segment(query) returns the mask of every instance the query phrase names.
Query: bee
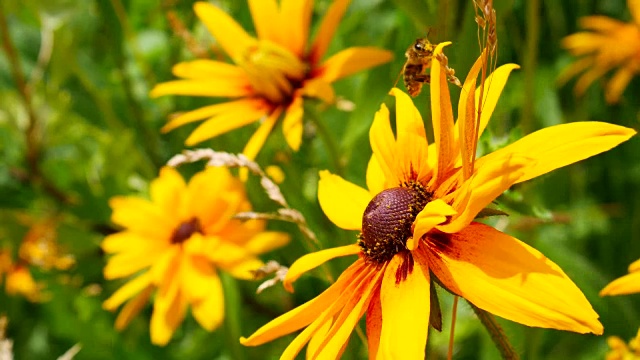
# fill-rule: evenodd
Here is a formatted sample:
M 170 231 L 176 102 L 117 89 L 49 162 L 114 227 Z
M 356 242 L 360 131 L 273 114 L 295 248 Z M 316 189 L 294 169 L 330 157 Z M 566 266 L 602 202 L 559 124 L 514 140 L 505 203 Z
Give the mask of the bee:
M 426 37 L 417 39 L 405 52 L 407 60 L 404 65 L 401 74 L 402 74 L 405 86 L 410 96 L 415 97 L 421 92 L 423 84 L 430 83 L 430 75 L 424 72 L 431 67 L 434 52 L 436 45 L 429 42 Z M 446 58 L 444 54 L 440 54 L 442 58 L 437 58 L 444 64 L 447 75 L 447 80 L 461 88 L 461 83 L 455 76 L 455 71 L 448 67 Z

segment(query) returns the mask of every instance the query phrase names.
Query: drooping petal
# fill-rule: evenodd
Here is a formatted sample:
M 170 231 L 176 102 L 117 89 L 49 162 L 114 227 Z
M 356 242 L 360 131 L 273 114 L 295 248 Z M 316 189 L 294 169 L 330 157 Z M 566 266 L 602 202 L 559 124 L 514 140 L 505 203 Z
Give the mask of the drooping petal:
M 221 113 L 207 120 L 196 128 L 187 139 L 185 145 L 192 146 L 203 141 L 207 140 L 235 129 L 257 121 L 262 117 L 266 115 L 265 109 L 259 108 L 245 108 L 233 113 Z
M 433 181 L 437 185 L 444 174 L 452 164 L 454 159 L 458 157 L 454 153 L 454 124 L 453 113 L 447 79 L 446 73 L 444 68 L 437 59 L 433 60 L 431 70 L 431 81 L 430 85 L 431 97 L 431 105 L 433 129 L 438 155 L 437 159 L 438 163 Z M 449 42 L 439 43 L 434 52 L 434 58 L 442 52 L 443 47 L 452 44 Z
M 215 287 L 219 283 L 214 265 L 203 256 L 183 255 L 184 260 L 181 265 L 181 270 L 179 281 L 181 285 L 181 289 L 189 302 L 196 302 L 206 298 L 211 292 L 216 290 Z
M 640 293 L 640 272 L 633 272 L 615 280 L 608 284 L 605 288 L 600 291 L 600 296 L 624 295 L 629 294 Z
M 264 231 L 266 232 L 261 232 L 252 237 L 250 241 L 242 246 L 249 252 L 253 254 L 260 254 L 268 252 L 276 248 L 282 247 L 287 244 L 290 240 L 290 236 L 286 233 L 282 232 L 270 231 Z
M 319 349 L 319 347 L 322 343 L 331 327 L 334 320 L 332 316 L 325 321 L 326 322 L 321 323 L 315 332 L 308 341 L 306 359 L 311 360 L 311 355 L 316 353 Z
M 455 234 L 431 233 L 427 236 L 427 245 L 418 249 L 426 249 L 429 267 L 444 286 L 449 290 L 463 297 L 478 307 L 506 319 L 530 326 L 572 331 L 580 333 L 589 333 L 602 334 L 603 328 L 596 313 L 580 290 L 558 266 L 538 251 L 526 244 L 489 226 L 478 223 L 473 223 Z
M 548 127 L 528 135 L 512 144 L 479 159 L 476 167 L 484 166 L 507 154 L 519 154 L 529 157 L 532 161 L 523 169 L 524 173 L 516 182 L 522 182 L 541 175 L 556 169 L 582 160 L 608 150 L 627 140 L 637 132 L 635 130 L 612 124 L 599 122 L 576 122 Z
M 221 78 L 214 80 L 209 79 L 185 80 L 176 80 L 165 82 L 158 84 L 151 90 L 150 95 L 153 98 L 168 95 L 203 96 L 208 97 L 239 97 L 250 96 L 254 92 L 251 85 L 247 79 L 228 78 Z
M 607 32 L 613 30 L 615 30 L 627 24 L 623 22 L 606 16 L 598 15 L 594 15 L 592 16 L 584 16 L 579 19 L 580 26 L 585 29 L 603 32 Z
M 394 170 L 396 166 L 396 153 L 395 155 L 396 143 L 395 138 L 392 131 L 389 119 L 389 111 L 386 105 L 382 104 L 379 111 L 376 112 L 369 134 L 370 144 L 374 155 L 384 174 L 386 180 L 386 184 L 392 184 L 396 187 L 400 182 Z
M 257 98 L 247 98 L 203 107 L 202 107 L 192 111 L 186 112 L 172 118 L 167 124 L 162 127 L 161 131 L 165 133 L 184 125 L 190 123 L 208 118 L 211 118 L 217 115 L 225 113 L 242 113 L 246 108 L 263 109 L 265 114 L 269 112 L 269 106 L 263 99 Z
M 430 202 L 418 213 L 414 222 L 413 236 L 412 238 L 414 245 L 410 246 L 407 241 L 407 246 L 410 250 L 414 250 L 420 240 L 428 232 L 438 225 L 446 221 L 448 216 L 453 216 L 458 212 L 441 199 L 437 199 Z
M 337 0 L 332 2 L 321 23 L 309 53 L 309 61 L 313 67 L 320 62 L 326 51 L 338 26 L 340 21 L 346 10 L 351 0 Z
M 140 293 L 141 291 L 149 286 L 151 282 L 151 278 L 149 273 L 144 273 L 129 281 L 121 287 L 113 294 L 103 303 L 103 308 L 107 310 L 112 311 L 116 309 L 123 303 L 129 299 Z
M 335 54 L 328 59 L 318 68 L 313 72 L 312 76 L 321 78 L 325 81 L 330 83 L 358 72 L 367 69 L 389 62 L 393 56 L 391 52 L 373 47 L 351 47 Z
M 148 301 L 154 289 L 152 286 L 148 286 L 126 304 L 119 313 L 116 319 L 114 326 L 116 330 L 122 330 L 127 327 L 133 318 L 144 308 Z
M 313 4 L 313 0 L 281 0 L 281 6 L 280 19 L 279 24 L 273 24 L 273 19 L 271 26 L 280 26 L 284 35 L 282 45 L 301 58 L 304 54 L 305 47 L 308 39 Z
M 281 33 L 279 24 L 275 23 L 274 19 L 278 19 L 279 13 L 278 8 L 278 4 L 276 0 L 249 0 L 248 3 L 257 36 L 261 40 L 267 40 L 276 43 L 280 43 Z
M 380 291 L 380 296 L 382 316 L 382 327 L 378 352 L 378 358 L 389 359 L 424 359 L 429 323 L 430 301 L 430 284 L 428 268 L 422 266 L 421 261 L 417 259 L 412 272 L 402 281 L 398 281 L 397 272 L 407 259 L 398 253 L 390 262 L 385 271 Z
M 303 129 L 303 100 L 301 96 L 296 96 L 286 110 L 286 112 L 282 124 L 282 130 L 288 145 L 295 151 L 299 150 L 302 141 Z
M 321 207 L 328 218 L 339 227 L 348 230 L 360 230 L 362 223 L 362 216 L 372 197 L 368 191 L 352 183 L 345 180 L 339 176 L 324 170 L 320 172 L 320 179 L 318 185 L 318 199 Z
M 209 31 L 224 50 L 234 60 L 243 53 L 248 47 L 257 41 L 252 37 L 229 15 L 214 5 L 206 2 L 198 2 L 194 4 L 194 10 L 196 14 L 205 25 Z
M 277 108 L 263 121 L 258 129 L 252 136 L 247 143 L 242 153 L 250 160 L 255 160 L 255 159 L 265 143 L 267 138 L 273 129 L 282 112 L 281 108 Z
M 176 329 L 185 317 L 188 304 L 184 295 L 180 290 L 180 284 L 178 279 L 180 271 L 178 267 L 178 270 L 170 273 L 165 277 L 160 285 L 154 301 L 154 309 L 151 317 L 150 328 L 151 340 L 154 345 L 165 345 L 168 343 Z
M 581 76 L 575 84 L 574 91 L 577 96 L 582 96 L 591 85 L 594 82 L 598 79 L 604 76 L 610 69 L 612 65 L 604 65 L 590 68 L 583 74 Z
M 224 300 L 223 289 L 218 275 L 215 272 L 210 279 L 210 283 L 207 289 L 207 296 L 203 297 L 201 300 L 191 303 L 191 309 L 193 316 L 200 325 L 207 330 L 211 331 L 218 327 L 221 324 L 224 317 Z
M 609 81 L 607 84 L 605 94 L 606 101 L 611 104 L 612 103 L 617 103 L 621 95 L 629 83 L 633 78 L 637 74 L 630 67 L 622 66 Z
M 373 296 L 370 302 L 369 307 L 366 313 L 366 331 L 368 343 L 368 349 L 369 353 L 368 360 L 376 360 L 380 342 L 380 337 L 382 329 L 383 323 L 380 299 L 380 292 L 374 292 Z
M 289 269 L 283 282 L 284 288 L 293 293 L 292 283 L 296 281 L 300 276 L 334 258 L 358 254 L 361 250 L 359 246 L 355 244 L 348 245 L 319 251 L 305 255 L 295 261 Z
M 246 346 L 255 346 L 260 345 L 295 331 L 306 326 L 311 323 L 325 310 L 331 307 L 331 306 L 341 294 L 348 290 L 363 272 L 366 267 L 363 259 L 359 259 L 345 270 L 335 283 L 317 297 L 273 320 L 259 329 L 247 338 L 241 337 L 240 342 Z
M 522 156 L 513 155 L 505 157 L 491 163 L 486 163 L 482 166 L 476 166 L 476 172 L 470 179 L 465 182 L 461 188 L 449 196 L 454 199 L 452 205 L 457 213 L 448 224 L 437 226 L 440 231 L 451 233 L 457 232 L 471 223 L 478 213 L 521 178 L 524 172 L 524 169 L 532 160 Z

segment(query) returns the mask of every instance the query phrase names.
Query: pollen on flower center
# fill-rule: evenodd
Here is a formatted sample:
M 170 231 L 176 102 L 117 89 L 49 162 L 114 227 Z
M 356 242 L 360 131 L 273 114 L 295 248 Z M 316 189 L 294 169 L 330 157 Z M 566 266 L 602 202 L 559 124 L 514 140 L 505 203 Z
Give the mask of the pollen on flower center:
M 362 226 L 362 232 L 359 236 L 358 243 L 367 261 L 381 264 L 390 260 L 395 254 L 406 249 L 406 241 L 412 236 L 411 227 L 417 215 L 431 199 L 431 195 L 421 184 L 413 182 L 399 187 L 384 190 L 374 197 L 368 205 L 363 215 Z
M 176 228 L 171 237 L 171 244 L 181 243 L 187 240 L 195 233 L 202 233 L 201 225 L 198 219 L 194 217 L 192 219 L 182 223 Z

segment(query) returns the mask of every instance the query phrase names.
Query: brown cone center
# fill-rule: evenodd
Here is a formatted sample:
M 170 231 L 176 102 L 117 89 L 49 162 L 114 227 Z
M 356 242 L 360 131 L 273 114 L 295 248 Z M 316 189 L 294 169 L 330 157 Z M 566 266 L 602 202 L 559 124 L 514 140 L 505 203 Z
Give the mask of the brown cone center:
M 180 224 L 175 230 L 171 238 L 171 244 L 181 243 L 187 240 L 195 233 L 202 233 L 201 225 L 198 219 L 194 217 L 191 219 Z

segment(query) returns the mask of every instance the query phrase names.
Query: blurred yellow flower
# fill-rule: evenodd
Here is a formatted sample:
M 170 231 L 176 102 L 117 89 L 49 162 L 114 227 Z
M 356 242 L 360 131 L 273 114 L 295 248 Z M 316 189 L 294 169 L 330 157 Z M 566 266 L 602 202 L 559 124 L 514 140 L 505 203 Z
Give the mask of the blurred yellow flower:
M 251 159 L 255 158 L 278 120 L 283 113 L 282 129 L 288 145 L 295 150 L 299 150 L 303 132 L 303 97 L 318 98 L 326 102 L 332 102 L 335 97 L 330 83 L 359 71 L 390 61 L 392 55 L 388 51 L 367 47 L 354 47 L 346 49 L 321 62 L 337 27 L 348 5 L 349 0 L 337 0 L 332 3 L 321 23 L 313 43 L 307 46 L 314 0 L 281 0 L 279 6 L 277 0 L 248 0 L 258 38 L 250 35 L 230 16 L 214 5 L 199 1 L 193 6 L 196 14 L 235 64 L 231 64 L 214 60 L 202 59 L 178 63 L 173 69 L 174 75 L 182 79 L 158 84 L 151 92 L 151 96 L 180 95 L 233 98 L 232 101 L 208 106 L 179 115 L 166 124 L 162 130 L 166 132 L 191 122 L 205 120 L 186 140 L 186 145 L 192 145 L 254 122 L 261 121 L 260 126 L 245 146 L 243 153 Z
M 232 218 L 236 213 L 251 210 L 251 205 L 246 197 L 242 183 L 231 175 L 227 168 L 211 167 L 193 176 L 187 185 L 176 169 L 165 167 L 150 185 L 151 201 L 136 197 L 115 197 L 110 200 L 113 222 L 123 227 L 123 231 L 107 236 L 101 245 L 105 252 L 112 254 L 104 270 L 105 279 L 110 279 L 134 277 L 113 294 L 103 305 L 105 309 L 114 310 L 128 300 L 116 320 L 116 329 L 123 329 L 144 306 L 155 291 L 154 306 L 150 326 L 151 339 L 154 344 L 165 345 L 184 318 L 189 304 L 193 315 L 203 328 L 212 331 L 220 325 L 224 315 L 223 291 L 217 271 L 222 270 L 239 279 L 253 279 L 252 271 L 263 265 L 257 255 L 286 244 L 289 239 L 286 234 L 264 230 L 265 224 L 261 221 L 240 221 Z
M 5 276 L 5 292 L 10 295 L 19 295 L 23 296 L 32 302 L 44 301 L 48 299 L 48 296 L 42 292 L 43 284 L 36 282 L 32 276 L 28 267 L 26 264 L 15 264 L 12 259 L 11 252 L 7 249 L 0 249 L 0 283 L 2 283 L 2 277 Z
M 623 340 L 616 336 L 612 336 L 607 338 L 607 342 L 611 350 L 606 354 L 606 360 L 640 360 L 640 329 L 635 338 L 629 341 L 629 346 Z
M 562 42 L 562 46 L 569 50 L 574 56 L 583 56 L 568 68 L 559 78 L 559 82 L 563 83 L 583 72 L 576 84 L 574 89 L 577 95 L 582 95 L 593 82 L 615 68 L 619 68 L 606 85 L 605 94 L 607 103 L 616 103 L 632 78 L 640 72 L 640 0 L 628 0 L 628 4 L 633 20 L 630 24 L 604 16 L 588 16 L 580 19 L 581 26 L 588 31 L 581 32 L 565 37 Z
M 44 270 L 49 270 L 53 268 L 60 270 L 67 270 L 76 263 L 73 255 L 63 253 L 57 241 L 56 222 L 52 219 L 46 219 L 33 224 L 25 236 L 20 246 L 19 253 L 21 259 Z
M 560 125 L 541 130 L 495 152 L 475 160 L 476 141 L 488 122 L 510 73 L 517 65 L 503 65 L 487 78 L 482 98 L 483 108 L 480 116 L 476 110 L 481 91 L 476 91 L 476 81 L 483 62 L 482 56 L 474 65 L 465 81 L 458 105 L 458 118 L 455 125 L 445 69 L 439 61 L 434 61 L 431 70 L 430 94 L 435 143 L 429 146 L 421 116 L 408 95 L 395 88 L 391 92 L 396 98 L 396 134 L 392 129 L 388 110 L 384 104 L 376 115 L 370 131 L 370 141 L 373 152 L 366 175 L 367 190 L 326 171 L 321 171 L 318 196 L 321 207 L 331 221 L 342 229 L 362 231 L 356 244 L 325 250 L 303 256 L 292 265 L 284 280 L 285 288 L 292 290 L 291 285 L 299 276 L 333 258 L 358 254 L 358 259 L 322 294 L 265 325 L 249 337 L 240 339 L 244 345 L 257 346 L 305 327 L 286 349 L 280 359 L 293 359 L 307 343 L 307 358 L 337 359 L 344 349 L 351 332 L 365 312 L 370 359 L 424 359 L 432 305 L 430 296 L 436 282 L 483 310 L 525 325 L 587 333 L 602 334 L 603 328 L 590 304 L 578 288 L 558 266 L 530 246 L 489 226 L 474 221 L 479 212 L 511 186 L 607 150 L 628 139 L 636 132 L 620 126 L 595 122 L 583 122 Z M 434 58 L 441 52 L 446 43 L 436 46 Z
M 600 294 L 601 296 L 614 295 L 623 295 L 636 293 L 640 293 L 640 259 L 629 265 L 628 274 L 617 279 L 608 284 L 605 288 L 601 290 Z

